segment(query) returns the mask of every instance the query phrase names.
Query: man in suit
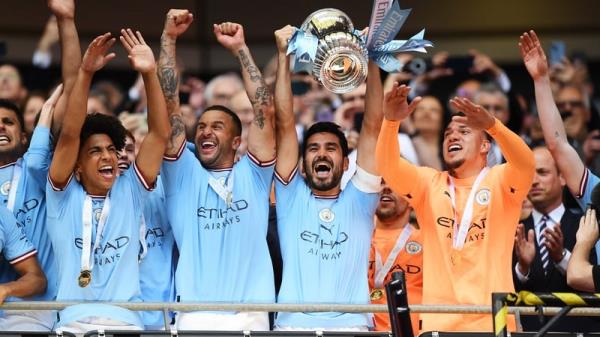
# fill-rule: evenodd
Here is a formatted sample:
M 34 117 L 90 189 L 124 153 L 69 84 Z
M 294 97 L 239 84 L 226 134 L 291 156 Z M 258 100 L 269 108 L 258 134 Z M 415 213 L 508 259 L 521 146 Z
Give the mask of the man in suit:
M 536 292 L 575 292 L 567 284 L 566 271 L 571 252 L 575 244 L 580 215 L 574 214 L 564 207 L 562 197 L 562 192 L 565 182 L 556 165 L 547 147 L 537 147 L 533 149 L 536 165 L 534 180 L 528 197 L 534 207 L 530 216 L 517 226 L 515 242 L 513 265 L 513 276 L 516 291 L 525 290 Z M 568 317 L 561 320 L 553 327 L 551 331 L 575 331 L 579 332 L 598 331 L 600 327 L 600 320 L 582 317 Z M 535 316 L 522 316 L 523 330 L 528 331 L 539 330 L 543 323 Z M 595 254 L 593 250 L 590 257 L 595 260 Z

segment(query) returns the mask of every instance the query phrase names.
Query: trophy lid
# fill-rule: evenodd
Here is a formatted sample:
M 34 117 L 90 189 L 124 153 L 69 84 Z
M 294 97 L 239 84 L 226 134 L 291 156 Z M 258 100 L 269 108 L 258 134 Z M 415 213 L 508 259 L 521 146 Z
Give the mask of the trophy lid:
M 352 22 L 346 14 L 340 10 L 332 8 L 324 8 L 316 11 L 309 15 L 302 25 L 300 29 L 311 33 L 321 39 L 330 33 L 343 31 L 352 33 L 355 30 Z

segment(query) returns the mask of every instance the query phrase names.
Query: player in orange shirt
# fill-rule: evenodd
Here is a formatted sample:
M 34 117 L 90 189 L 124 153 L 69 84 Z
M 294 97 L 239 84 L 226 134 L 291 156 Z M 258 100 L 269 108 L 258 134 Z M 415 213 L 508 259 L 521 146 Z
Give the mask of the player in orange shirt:
M 448 171 L 441 172 L 431 168 L 414 166 L 399 156 L 399 147 L 396 136 L 400 123 L 415 109 L 420 97 L 407 104 L 408 87 L 396 85 L 385 97 L 384 108 L 385 117 L 377 144 L 376 156 L 379 170 L 390 187 L 396 192 L 406 197 L 415 211 L 424 238 L 423 289 L 423 304 L 491 304 L 491 292 L 513 292 L 511 260 L 515 231 L 522 203 L 532 183 L 535 165 L 533 154 L 520 137 L 509 130 L 488 111 L 464 98 L 451 99 L 451 104 L 465 115 L 455 115 L 445 130 L 443 145 L 443 158 Z M 423 331 L 490 331 L 492 327 L 491 315 L 433 314 L 421 314 Z M 490 147 L 486 133 L 495 139 L 508 163 L 488 168 L 486 157 Z M 508 326 L 514 330 L 514 321 Z
M 392 191 L 389 187 L 385 186 L 382 191 L 376 212 L 375 223 L 376 227 L 372 237 L 369 264 L 369 287 L 371 291 L 371 304 L 387 304 L 387 298 L 383 286 L 391 281 L 391 277 L 394 272 L 403 271 L 405 275 L 409 304 L 420 304 L 422 295 L 422 238 L 420 230 L 409 223 L 410 208 L 407 201 Z M 376 313 L 374 317 L 375 331 L 391 331 L 389 313 Z M 410 315 L 414 334 L 417 335 L 419 331 L 419 315 L 415 313 Z

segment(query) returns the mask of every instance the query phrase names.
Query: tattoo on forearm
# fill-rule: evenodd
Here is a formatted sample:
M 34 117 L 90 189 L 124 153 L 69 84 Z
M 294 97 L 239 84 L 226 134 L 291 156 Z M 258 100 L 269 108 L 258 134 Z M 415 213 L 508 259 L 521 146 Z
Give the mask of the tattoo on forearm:
M 169 149 L 174 149 L 178 144 L 177 145 L 177 140 L 181 135 L 185 135 L 185 125 L 183 121 L 182 116 L 177 114 L 174 114 L 169 116 L 169 120 L 171 127 L 171 135 L 169 145 Z
M 248 71 L 251 81 L 256 82 L 262 81 L 262 77 L 259 70 L 258 69 L 250 60 L 249 56 L 246 54 L 244 50 L 239 50 L 239 58 L 241 63 L 243 67 L 244 68 Z
M 558 131 L 555 131 L 555 135 L 554 133 L 555 137 L 556 138 L 560 138 L 560 135 Z
M 158 71 L 157 73 L 159 80 L 166 102 L 169 113 L 173 113 L 179 102 L 178 91 L 178 84 L 179 80 L 177 72 L 174 52 L 175 50 L 175 45 L 171 42 L 161 39 L 161 48 L 158 66 Z

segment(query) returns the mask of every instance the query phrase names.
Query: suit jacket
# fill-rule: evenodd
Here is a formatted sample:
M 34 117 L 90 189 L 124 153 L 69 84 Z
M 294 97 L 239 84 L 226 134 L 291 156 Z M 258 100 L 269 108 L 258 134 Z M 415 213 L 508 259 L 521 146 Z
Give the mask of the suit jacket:
M 513 253 L 513 262 L 512 267 L 513 279 L 516 291 L 525 290 L 535 292 L 578 292 L 568 286 L 566 277 L 555 266 L 551 259 L 550 261 L 548 274 L 544 274 L 538 242 L 534 237 L 536 251 L 536 255 L 530 267 L 527 283 L 522 283 L 517 277 L 515 271 L 515 267 L 517 263 L 516 253 Z M 582 317 L 564 317 L 550 331 L 563 332 L 583 332 L 600 331 L 600 318 Z M 576 234 L 579 224 L 580 215 L 574 214 L 565 207 L 565 211 L 560 221 L 560 226 L 563 236 L 564 248 L 571 252 L 575 246 L 576 240 Z M 522 315 L 521 319 L 524 331 L 535 331 L 540 329 L 543 324 L 549 320 L 552 316 L 546 316 L 542 323 L 539 317 Z M 526 234 L 530 229 L 534 229 L 533 218 L 531 215 L 523 221 Z M 590 257 L 590 261 L 593 265 L 596 264 L 596 254 L 593 248 Z

